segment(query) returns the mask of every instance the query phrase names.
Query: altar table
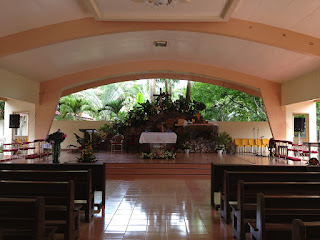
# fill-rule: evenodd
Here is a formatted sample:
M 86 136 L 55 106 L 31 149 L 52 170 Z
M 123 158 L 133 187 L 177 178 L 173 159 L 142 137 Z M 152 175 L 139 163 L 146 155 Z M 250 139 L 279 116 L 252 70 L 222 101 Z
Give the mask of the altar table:
M 139 141 L 140 144 L 147 143 L 151 144 L 170 143 L 176 143 L 177 139 L 177 137 L 176 133 L 170 132 L 142 132 Z

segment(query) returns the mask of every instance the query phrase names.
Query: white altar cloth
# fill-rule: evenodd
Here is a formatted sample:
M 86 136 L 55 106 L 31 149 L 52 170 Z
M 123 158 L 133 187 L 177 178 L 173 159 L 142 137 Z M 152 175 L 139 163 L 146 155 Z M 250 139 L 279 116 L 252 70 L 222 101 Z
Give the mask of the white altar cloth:
M 176 133 L 170 132 L 142 132 L 139 141 L 140 144 L 145 143 L 157 144 L 158 143 L 176 143 L 177 139 L 177 137 Z

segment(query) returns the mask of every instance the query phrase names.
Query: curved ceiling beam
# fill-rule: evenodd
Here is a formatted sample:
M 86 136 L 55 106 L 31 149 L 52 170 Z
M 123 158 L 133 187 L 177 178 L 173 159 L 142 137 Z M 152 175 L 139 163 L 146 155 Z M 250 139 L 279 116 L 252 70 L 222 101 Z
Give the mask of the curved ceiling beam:
M 87 70 L 67 75 L 46 81 L 40 84 L 42 91 L 51 91 L 51 89 L 62 89 L 62 91 L 79 86 L 108 78 L 121 76 L 138 74 L 143 77 L 143 74 L 150 73 L 162 73 L 181 74 L 192 76 L 205 76 L 208 78 L 224 80 L 226 82 L 230 82 L 247 87 L 255 89 L 259 89 L 267 87 L 280 88 L 280 84 L 254 76 L 230 70 L 203 64 L 169 60 L 155 60 L 151 61 L 137 61 L 120 63 Z
M 227 36 L 247 40 L 285 49 L 304 54 L 320 57 L 320 39 L 306 35 L 291 31 L 263 24 L 236 19 L 231 19 L 227 22 L 210 22 L 200 23 L 196 22 L 172 23 L 150 22 L 97 22 L 92 18 L 85 18 L 83 19 L 55 24 L 29 30 L 0 38 L 0 57 L 2 57 L 21 52 L 53 44 L 76 39 L 100 35 L 118 33 L 141 31 L 166 30 L 177 31 L 197 32 Z
M 77 92 L 91 88 L 114 83 L 119 82 L 137 80 L 143 79 L 160 78 L 177 79 L 181 79 L 200 82 L 209 83 L 215 85 L 220 86 L 239 91 L 261 98 L 261 94 L 259 90 L 247 87 L 242 85 L 215 79 L 204 76 L 191 75 L 180 73 L 163 73 L 146 73 L 127 75 L 116 77 L 112 77 L 101 80 L 98 80 L 94 82 L 86 83 L 82 85 L 66 89 L 66 90 L 62 91 L 61 97 Z

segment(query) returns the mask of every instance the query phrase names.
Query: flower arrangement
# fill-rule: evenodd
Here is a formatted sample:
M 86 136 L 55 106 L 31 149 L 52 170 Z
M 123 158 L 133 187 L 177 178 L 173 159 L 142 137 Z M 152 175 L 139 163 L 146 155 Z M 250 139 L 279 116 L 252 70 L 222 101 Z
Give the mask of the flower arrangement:
M 53 144 L 60 144 L 66 139 L 67 135 L 60 131 L 60 129 L 57 130 L 57 131 L 49 135 L 47 135 L 46 140 L 45 138 L 46 142 Z
M 49 135 L 48 134 L 45 140 L 47 140 L 45 141 L 52 144 L 53 162 L 54 163 L 59 163 L 59 159 L 61 147 L 60 144 L 66 139 L 67 135 L 60 131 L 60 129 L 57 130 L 57 131 Z
M 175 159 L 176 155 L 176 152 L 175 154 L 174 150 L 159 149 L 155 149 L 150 152 L 151 153 L 143 152 L 142 151 L 141 158 L 146 159 Z
M 91 144 L 88 145 L 84 148 L 81 150 L 81 154 L 79 158 L 78 157 L 78 162 L 81 163 L 88 163 L 93 162 L 96 158 L 94 154 L 93 149 Z
M 190 149 L 191 147 L 191 145 L 189 141 L 187 141 L 183 143 L 183 148 L 186 149 Z

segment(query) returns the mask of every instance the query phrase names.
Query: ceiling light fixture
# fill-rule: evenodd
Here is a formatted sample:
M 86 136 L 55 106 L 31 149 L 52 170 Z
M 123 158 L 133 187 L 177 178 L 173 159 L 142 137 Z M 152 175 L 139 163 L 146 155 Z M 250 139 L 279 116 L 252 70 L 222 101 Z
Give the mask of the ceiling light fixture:
M 147 5 L 150 5 L 155 7 L 160 6 L 172 6 L 178 3 L 178 2 L 187 3 L 191 2 L 191 0 L 134 0 L 132 1 L 144 3 Z
M 167 47 L 167 41 L 154 41 L 154 45 L 157 47 Z

